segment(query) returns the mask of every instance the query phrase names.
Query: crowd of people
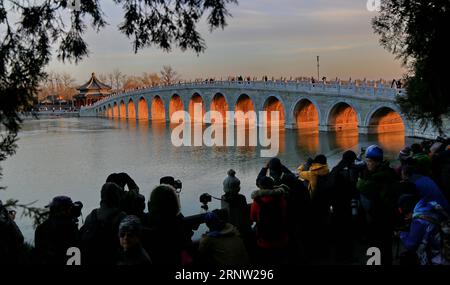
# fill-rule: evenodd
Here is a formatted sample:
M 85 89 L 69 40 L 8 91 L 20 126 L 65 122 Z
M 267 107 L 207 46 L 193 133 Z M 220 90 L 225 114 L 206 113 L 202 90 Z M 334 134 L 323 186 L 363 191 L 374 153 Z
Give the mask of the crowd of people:
M 178 194 L 179 182 L 170 176 L 161 178 L 160 184 L 152 190 L 146 206 L 145 197 L 139 193 L 139 187 L 127 173 L 114 173 L 108 176 L 100 192 L 100 206 L 88 215 L 83 225 L 78 224 L 82 203 L 65 196 L 57 196 L 50 202 L 48 218 L 36 228 L 33 248 L 23 258 L 24 238 L 15 221 L 15 212 L 0 204 L 0 263 L 67 264 L 67 248 L 78 247 L 81 253 L 81 264 L 109 264 L 126 265 L 149 264 L 180 266 L 195 265 L 235 266 L 253 264 L 272 265 L 295 264 L 361 264 L 357 246 L 380 248 L 382 265 L 398 264 L 449 264 L 450 164 L 449 140 L 410 145 L 399 153 L 400 166 L 392 168 L 379 146 L 372 145 L 358 155 L 351 150 L 344 152 L 338 164 L 332 168 L 328 166 L 326 156 L 320 154 L 300 165 L 295 173 L 290 170 L 277 158 L 272 158 L 261 170 L 256 179 L 257 190 L 251 194 L 251 203 L 240 193 L 241 184 L 234 170 L 229 170 L 223 184 L 222 209 L 201 214 L 196 224 L 205 223 L 208 229 L 199 240 L 193 240 L 194 228 L 183 215 Z

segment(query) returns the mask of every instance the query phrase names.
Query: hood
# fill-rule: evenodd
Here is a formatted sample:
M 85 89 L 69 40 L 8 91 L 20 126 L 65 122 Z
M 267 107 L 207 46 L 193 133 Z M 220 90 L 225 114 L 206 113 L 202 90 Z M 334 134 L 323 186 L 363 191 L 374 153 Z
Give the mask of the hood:
M 328 173 L 329 172 L 328 165 L 325 164 L 313 163 L 310 168 L 309 171 L 315 171 L 320 175 L 324 175 Z
M 251 198 L 254 199 L 258 197 L 267 196 L 277 196 L 285 194 L 285 190 L 283 188 L 279 187 L 280 188 L 268 189 L 260 189 L 255 191 L 251 194 Z

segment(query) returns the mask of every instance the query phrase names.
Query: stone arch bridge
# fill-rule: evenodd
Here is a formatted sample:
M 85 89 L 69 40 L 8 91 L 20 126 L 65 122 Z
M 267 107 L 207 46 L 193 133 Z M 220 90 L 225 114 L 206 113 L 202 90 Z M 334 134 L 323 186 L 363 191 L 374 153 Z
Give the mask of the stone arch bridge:
M 334 131 L 350 129 L 357 129 L 360 134 L 404 131 L 406 136 L 430 137 L 436 136 L 435 132 L 425 132 L 408 119 L 400 110 L 395 101 L 396 96 L 403 96 L 405 91 L 380 85 L 374 86 L 350 84 L 346 85 L 304 82 L 220 81 L 209 82 L 183 83 L 166 86 L 141 89 L 111 95 L 94 104 L 81 108 L 79 116 L 92 116 L 133 120 L 163 120 L 170 121 L 171 115 L 175 112 L 181 110 L 189 111 L 192 117 L 194 103 L 202 103 L 203 112 L 212 111 L 217 111 L 225 115 L 227 111 L 279 111 L 280 117 L 279 124 L 287 128 L 316 128 L 321 131 Z

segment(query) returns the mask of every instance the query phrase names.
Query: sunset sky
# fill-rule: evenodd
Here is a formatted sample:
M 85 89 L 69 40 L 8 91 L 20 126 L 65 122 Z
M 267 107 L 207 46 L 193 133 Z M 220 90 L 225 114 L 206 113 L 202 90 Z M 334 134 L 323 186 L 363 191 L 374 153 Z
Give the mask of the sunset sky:
M 109 26 L 98 34 L 92 31 L 87 32 L 86 38 L 91 52 L 89 57 L 77 65 L 52 61 L 48 69 L 59 72 L 69 72 L 80 84 L 87 80 L 91 72 L 99 74 L 111 72 L 114 68 L 131 75 L 139 75 L 143 72 L 158 72 L 163 65 L 170 65 L 181 74 L 183 79 L 189 79 L 235 75 L 252 76 L 312 76 L 316 74 L 316 55 L 321 57 L 321 77 L 349 79 L 347 78 L 388 79 L 399 78 L 405 71 L 398 60 L 378 44 L 378 36 L 374 34 L 371 25 L 371 18 L 377 14 L 367 10 L 365 0 L 240 0 L 238 5 L 229 6 L 233 17 L 228 20 L 229 24 L 225 29 L 210 33 L 204 21 L 200 25 L 200 30 L 206 41 L 207 51 L 199 56 L 192 52 L 182 52 L 175 49 L 169 54 L 154 48 L 143 49 L 134 55 L 131 42 L 116 29 L 122 20 L 123 14 L 121 7 L 117 7 L 109 0 L 101 2 Z

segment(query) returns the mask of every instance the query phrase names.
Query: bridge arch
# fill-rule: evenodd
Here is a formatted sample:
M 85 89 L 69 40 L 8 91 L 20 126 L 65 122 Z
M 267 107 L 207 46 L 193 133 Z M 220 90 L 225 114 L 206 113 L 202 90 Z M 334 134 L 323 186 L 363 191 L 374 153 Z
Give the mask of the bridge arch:
M 267 122 L 265 122 L 269 125 L 278 125 L 282 127 L 286 126 L 285 125 L 285 111 L 284 104 L 282 98 L 276 95 L 271 95 L 266 98 L 262 106 L 261 110 L 266 111 L 267 113 Z M 279 112 L 279 114 L 278 121 L 275 121 L 271 116 L 271 112 L 275 112 Z
M 189 112 L 191 120 L 191 122 L 199 122 L 199 123 L 203 122 L 203 118 L 205 113 L 205 104 L 203 98 L 200 94 L 196 92 L 191 97 L 189 103 Z M 194 105 L 197 104 L 201 104 L 201 109 L 202 107 L 201 115 L 199 112 L 198 114 L 194 113 Z
M 107 117 L 111 119 L 112 117 L 113 119 L 113 110 L 110 104 L 108 104 L 107 111 Z
M 136 119 L 136 111 L 135 104 L 132 98 L 130 98 L 127 105 L 127 112 L 128 110 L 127 117 L 129 119 Z
M 171 123 L 172 121 L 172 116 L 175 112 L 184 110 L 184 106 L 182 98 L 177 94 L 173 94 L 170 99 L 169 104 L 169 119 Z
M 113 106 L 113 117 L 115 118 L 119 118 L 119 107 L 116 101 L 114 101 Z
M 142 96 L 142 97 L 139 98 L 138 105 L 138 112 L 137 112 L 139 121 L 140 120 L 148 120 L 149 118 L 149 113 L 148 106 L 146 98 Z
M 358 128 L 361 124 L 361 120 L 360 113 L 356 110 L 359 110 L 350 102 L 346 100 L 344 101 L 340 101 L 332 105 L 331 106 L 327 113 L 326 121 L 325 122 L 328 127 L 328 131 L 358 130 Z
M 300 98 L 292 107 L 291 113 L 293 116 L 293 126 L 298 129 L 319 129 L 320 119 L 322 117 L 320 108 L 318 104 L 313 99 L 309 98 Z
M 161 121 L 165 120 L 165 112 L 164 103 L 162 99 L 159 95 L 155 95 L 152 100 L 151 109 L 151 116 L 152 120 L 157 121 Z
M 237 112 L 242 111 L 246 116 L 248 112 L 256 112 L 255 107 L 253 101 L 250 96 L 244 93 L 239 96 L 235 103 L 235 106 L 234 111 Z M 253 125 L 256 123 L 255 118 L 252 121 L 251 118 L 246 117 L 243 121 L 236 117 L 235 124 L 246 124 Z
M 213 97 L 211 102 L 210 109 L 212 111 L 216 111 L 220 113 L 222 117 L 223 123 L 226 123 L 228 120 L 227 116 L 227 112 L 229 109 L 229 107 L 227 101 L 225 97 L 222 93 L 216 93 Z
M 126 108 L 124 100 L 121 100 L 119 104 L 119 115 L 118 117 L 122 119 L 126 119 L 127 117 L 127 108 Z
M 405 132 L 406 127 L 405 125 L 406 119 L 402 117 L 401 112 L 394 106 L 380 105 L 382 106 L 377 106 L 370 111 L 366 116 L 364 126 L 367 126 L 368 130 L 368 133 L 377 133 L 400 132 Z

